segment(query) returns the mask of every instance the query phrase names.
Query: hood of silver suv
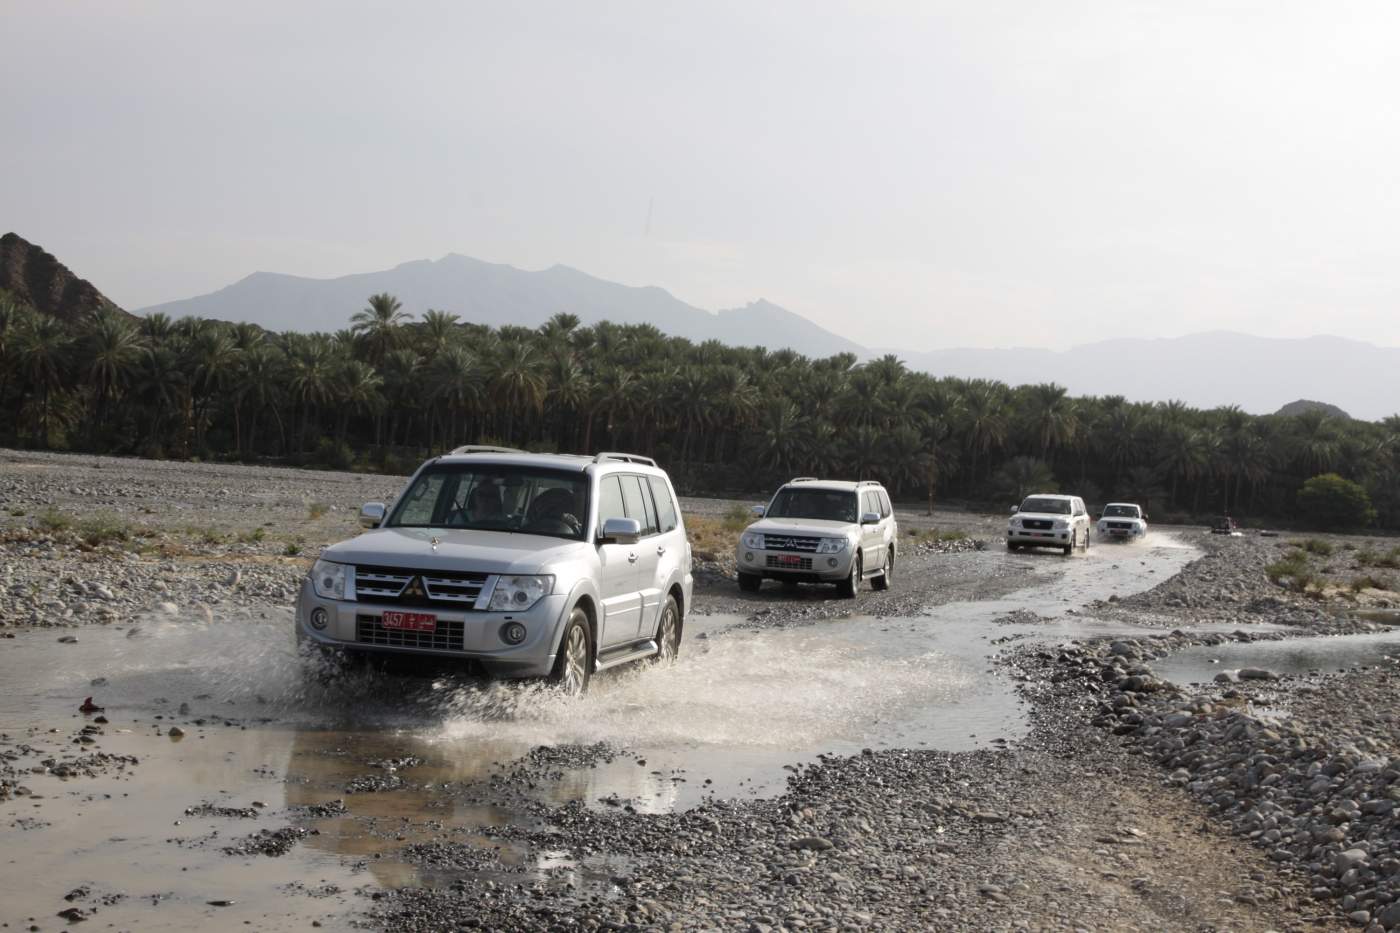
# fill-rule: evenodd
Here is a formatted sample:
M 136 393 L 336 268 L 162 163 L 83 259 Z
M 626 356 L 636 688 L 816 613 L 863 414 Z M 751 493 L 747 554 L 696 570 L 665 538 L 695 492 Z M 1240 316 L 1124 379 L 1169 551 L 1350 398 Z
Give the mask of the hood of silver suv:
M 568 541 L 553 537 L 493 531 L 409 528 L 389 528 L 369 531 L 353 539 L 332 546 L 321 552 L 322 559 L 343 563 L 421 570 L 452 570 L 491 573 L 548 573 L 550 565 L 569 558 L 588 546 L 586 542 Z
M 746 529 L 746 533 L 761 533 L 773 535 L 794 535 L 843 537 L 853 528 L 853 524 L 832 520 L 793 518 L 779 518 L 769 519 L 765 518 L 751 525 Z

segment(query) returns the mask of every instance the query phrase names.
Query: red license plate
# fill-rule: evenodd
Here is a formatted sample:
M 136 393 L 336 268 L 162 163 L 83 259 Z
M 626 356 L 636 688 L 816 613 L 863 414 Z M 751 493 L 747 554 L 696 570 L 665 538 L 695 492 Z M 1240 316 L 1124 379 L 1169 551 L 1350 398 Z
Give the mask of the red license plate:
M 778 559 L 780 564 L 796 566 L 801 564 L 801 558 L 795 556 L 785 555 L 781 555 Z
M 381 618 L 381 623 L 384 628 L 407 631 L 422 632 L 431 632 L 435 631 L 437 620 L 434 614 L 391 611 L 385 611 Z

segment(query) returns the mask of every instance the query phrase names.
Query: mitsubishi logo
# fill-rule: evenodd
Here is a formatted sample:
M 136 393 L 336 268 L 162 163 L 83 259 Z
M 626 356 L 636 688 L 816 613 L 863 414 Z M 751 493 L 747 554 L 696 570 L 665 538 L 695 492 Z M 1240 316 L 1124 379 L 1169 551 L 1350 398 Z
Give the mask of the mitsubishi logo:
M 405 597 L 422 598 L 425 594 L 420 577 L 415 576 L 409 583 L 401 595 Z
M 783 545 L 785 549 L 795 549 L 796 545 L 796 541 L 792 537 L 785 540 L 784 545 Z

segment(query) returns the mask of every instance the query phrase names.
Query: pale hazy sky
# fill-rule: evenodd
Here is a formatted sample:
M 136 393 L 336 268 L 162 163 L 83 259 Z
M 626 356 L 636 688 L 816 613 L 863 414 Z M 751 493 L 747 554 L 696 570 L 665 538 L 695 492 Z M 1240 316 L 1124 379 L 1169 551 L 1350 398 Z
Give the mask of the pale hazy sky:
M 1109 336 L 1172 336 L 1216 327 L 1296 337 L 1325 332 L 1400 345 L 1400 4 L 1335 2 L 765 3 L 164 2 L 0 0 L 0 226 L 39 243 L 129 309 L 214 290 L 258 269 L 327 277 L 455 252 L 532 269 L 562 263 L 626 284 L 657 284 L 704 308 L 732 307 L 763 296 L 865 344 L 908 347 L 1065 345 Z

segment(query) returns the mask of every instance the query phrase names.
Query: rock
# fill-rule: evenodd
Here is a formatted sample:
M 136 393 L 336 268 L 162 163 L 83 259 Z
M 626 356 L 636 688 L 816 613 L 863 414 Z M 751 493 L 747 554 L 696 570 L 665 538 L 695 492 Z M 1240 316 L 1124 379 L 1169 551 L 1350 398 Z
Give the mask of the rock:
M 184 731 L 177 726 L 171 726 L 167 733 L 169 737 L 178 739 L 185 735 Z
M 90 916 L 88 912 L 78 907 L 69 907 L 57 913 L 58 916 L 67 920 L 71 923 L 86 921 Z
M 175 603 L 167 601 L 162 601 L 157 604 L 157 609 L 161 612 L 168 615 L 178 615 L 179 609 Z
M 1278 675 L 1268 670 L 1256 668 L 1243 668 L 1238 671 L 1238 679 L 1243 680 L 1274 681 L 1278 680 Z
M 238 585 L 242 578 L 242 574 L 240 570 L 234 569 L 224 578 L 224 586 L 233 587 Z
M 816 836 L 806 836 L 795 839 L 790 843 L 790 847 L 795 850 L 818 851 L 825 851 L 833 848 L 833 843 L 824 838 Z

